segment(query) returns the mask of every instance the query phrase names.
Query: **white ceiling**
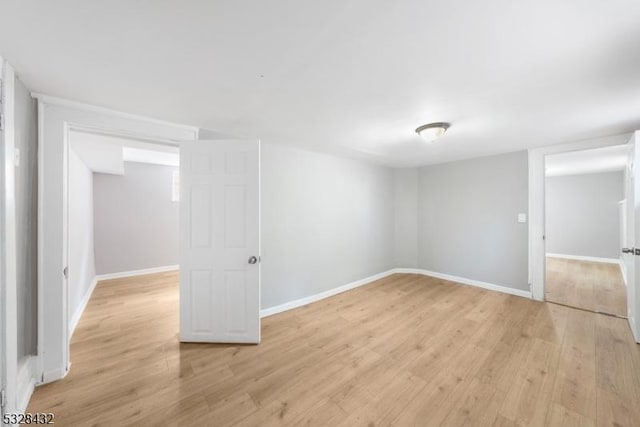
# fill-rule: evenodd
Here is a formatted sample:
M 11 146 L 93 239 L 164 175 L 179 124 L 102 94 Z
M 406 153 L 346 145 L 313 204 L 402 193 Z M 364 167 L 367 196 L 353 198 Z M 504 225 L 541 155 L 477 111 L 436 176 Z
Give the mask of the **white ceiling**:
M 70 138 L 71 147 L 91 171 L 98 173 L 103 173 L 121 175 L 125 174 L 124 162 L 134 162 L 170 166 L 179 166 L 179 151 L 177 147 L 139 141 L 131 139 L 98 134 L 75 131 L 70 131 Z
M 545 156 L 545 172 L 546 176 L 554 176 L 604 172 L 624 169 L 626 165 L 629 154 L 629 145 L 618 145 L 607 147 L 563 153 Z
M 236 1 L 169 1 L 3 0 L 0 6 L 0 53 L 13 63 L 19 75 L 33 91 L 220 131 L 231 135 L 252 137 L 401 166 L 428 164 L 632 131 L 640 128 L 640 2 L 633 0 L 588 1 L 512 0 L 479 1 L 417 0 Z M 451 121 L 451 130 L 436 143 L 426 144 L 413 132 L 417 126 L 433 121 Z

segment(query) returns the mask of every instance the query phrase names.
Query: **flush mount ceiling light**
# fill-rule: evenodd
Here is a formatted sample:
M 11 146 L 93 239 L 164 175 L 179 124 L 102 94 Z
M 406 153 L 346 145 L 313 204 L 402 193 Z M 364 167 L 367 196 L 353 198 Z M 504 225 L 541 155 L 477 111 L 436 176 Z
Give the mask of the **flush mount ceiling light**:
M 450 126 L 450 123 L 439 122 L 437 123 L 432 123 L 428 124 L 418 127 L 415 131 L 418 135 L 427 141 L 433 141 L 444 134 Z

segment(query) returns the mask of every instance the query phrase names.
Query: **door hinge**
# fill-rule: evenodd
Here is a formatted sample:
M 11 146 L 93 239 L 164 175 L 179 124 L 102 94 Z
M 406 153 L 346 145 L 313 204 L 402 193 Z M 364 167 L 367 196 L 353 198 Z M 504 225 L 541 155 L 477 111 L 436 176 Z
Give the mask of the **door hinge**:
M 0 407 L 3 408 L 5 407 L 6 403 L 6 394 L 4 389 L 0 390 Z
M 63 275 L 65 279 L 68 279 L 68 267 L 65 267 L 63 270 Z
M 4 114 L 0 113 L 0 130 L 4 131 Z

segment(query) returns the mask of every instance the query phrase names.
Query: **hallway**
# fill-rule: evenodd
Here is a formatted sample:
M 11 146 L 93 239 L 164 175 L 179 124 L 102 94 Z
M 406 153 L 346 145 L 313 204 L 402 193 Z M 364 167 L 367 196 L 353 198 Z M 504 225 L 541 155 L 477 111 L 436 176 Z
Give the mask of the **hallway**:
M 546 263 L 547 269 L 545 296 L 546 301 L 557 303 L 590 311 L 627 317 L 627 304 L 626 289 L 619 265 L 615 264 L 574 260 L 559 258 L 547 257 Z

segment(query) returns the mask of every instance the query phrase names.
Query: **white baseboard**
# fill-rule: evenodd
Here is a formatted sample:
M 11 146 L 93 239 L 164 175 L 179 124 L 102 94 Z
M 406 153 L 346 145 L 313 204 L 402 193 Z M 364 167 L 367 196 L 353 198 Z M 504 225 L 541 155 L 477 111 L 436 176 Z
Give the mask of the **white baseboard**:
M 640 334 L 636 327 L 635 319 L 629 314 L 631 314 L 629 311 L 628 316 L 628 320 L 631 330 L 633 336 L 636 343 L 640 344 Z
M 164 266 L 137 270 L 120 272 L 104 274 L 97 276 L 98 281 L 138 276 L 142 275 L 173 271 L 179 270 L 179 265 L 171 265 L 167 266 Z
M 73 315 L 69 321 L 68 330 L 69 341 L 70 340 L 85 309 L 99 280 L 97 276 L 95 276 L 89 288 L 86 292 L 80 304 L 76 309 Z
M 377 280 L 387 277 L 395 273 L 395 269 L 392 269 L 387 271 L 356 281 L 316 294 L 279 305 L 261 310 L 260 313 L 260 317 L 262 318 L 309 304 L 332 296 L 370 283 Z
M 406 268 L 398 268 L 393 271 L 396 273 L 403 273 L 418 274 L 442 279 L 461 284 L 473 286 L 517 296 L 531 299 L 531 292 L 529 291 L 521 290 L 471 279 L 451 275 L 422 269 Z
M 39 385 L 47 384 L 64 378 L 68 373 L 69 367 L 65 368 L 60 368 L 47 371 L 43 373 L 42 377 L 42 381 Z
M 563 254 L 550 253 L 546 253 L 546 257 L 556 258 L 560 258 L 564 259 L 575 260 L 591 262 L 596 262 L 616 264 L 620 264 L 620 258 L 607 258 L 597 257 L 583 256 Z
M 469 285 L 531 299 L 531 292 L 502 286 L 480 281 L 430 271 L 421 269 L 405 268 L 395 268 L 333 289 L 320 293 L 261 310 L 260 315 L 262 318 L 293 309 L 321 300 L 346 291 L 356 288 L 397 273 L 404 273 L 425 275 L 451 281 L 461 284 Z
M 27 356 L 23 362 L 18 368 L 17 377 L 17 411 L 23 414 L 26 410 L 31 397 L 34 391 L 36 383 L 36 374 L 37 356 Z

